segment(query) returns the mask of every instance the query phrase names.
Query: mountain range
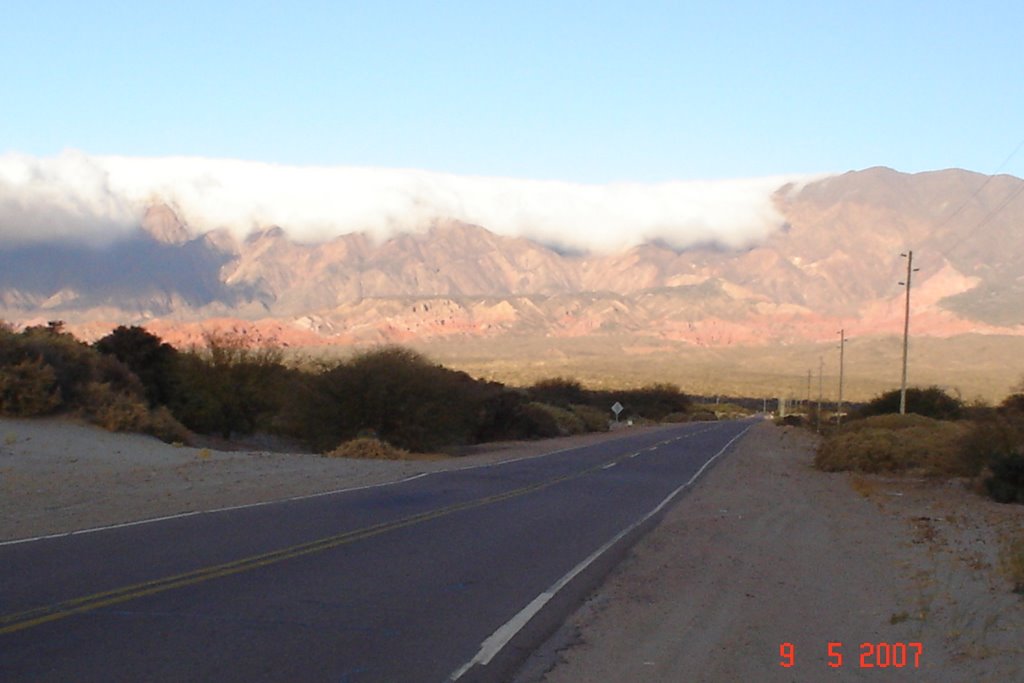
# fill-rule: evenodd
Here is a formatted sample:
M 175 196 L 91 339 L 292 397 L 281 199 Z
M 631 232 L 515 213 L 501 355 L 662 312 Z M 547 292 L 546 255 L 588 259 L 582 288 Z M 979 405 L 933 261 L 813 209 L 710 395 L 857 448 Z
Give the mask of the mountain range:
M 864 335 L 901 333 L 906 259 L 900 255 L 913 249 L 912 323 L 914 335 L 946 337 L 964 333 L 1024 335 L 1024 250 L 1020 250 L 1024 181 L 1008 175 L 987 176 L 960 170 L 905 174 L 886 168 L 874 168 L 778 188 L 772 199 L 783 225 L 754 247 L 730 248 L 714 243 L 678 250 L 654 241 L 614 253 L 571 253 L 523 238 L 501 236 L 479 226 L 440 217 L 425 228 L 377 242 L 365 233 L 344 234 L 326 242 L 305 244 L 290 239 L 286 226 L 268 226 L 240 240 L 224 229 L 195 235 L 169 205 L 154 200 L 135 231 L 107 245 L 33 244 L 0 248 L 0 318 L 19 324 L 61 319 L 88 338 L 119 324 L 143 324 L 178 344 L 198 340 L 205 328 L 227 327 L 297 346 L 508 336 L 574 337 L 607 334 L 632 335 L 709 347 L 830 340 L 842 326 Z

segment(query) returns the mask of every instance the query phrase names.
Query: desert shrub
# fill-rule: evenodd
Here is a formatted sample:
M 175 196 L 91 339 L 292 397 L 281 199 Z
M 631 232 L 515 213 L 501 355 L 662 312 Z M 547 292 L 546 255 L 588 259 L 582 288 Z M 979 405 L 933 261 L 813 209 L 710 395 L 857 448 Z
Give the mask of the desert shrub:
M 991 498 L 1001 503 L 1015 503 L 1024 504 L 1024 453 L 1018 452 L 995 455 L 990 464 L 991 474 L 985 481 L 985 486 Z
M 896 413 L 873 416 L 862 420 L 851 421 L 844 424 L 842 429 L 846 433 L 857 433 L 863 430 L 882 429 L 895 431 L 920 428 L 925 429 L 935 426 L 936 419 L 910 413 L 903 415 Z
M 61 405 L 61 397 L 54 370 L 40 358 L 31 359 L 27 358 L 14 363 L 0 366 L 0 413 L 13 416 L 34 416 L 50 414 Z
M 1024 394 L 1016 393 L 1007 397 L 1000 405 L 998 409 L 1001 414 L 1007 415 L 1024 417 Z
M 580 434 L 586 431 L 585 423 L 582 419 L 570 410 L 556 406 L 551 405 L 538 402 L 533 402 L 528 405 L 533 409 L 545 412 L 553 418 L 558 430 L 558 434 L 563 436 Z
M 293 398 L 289 386 L 299 372 L 282 366 L 283 351 L 273 345 L 253 346 L 254 342 L 241 335 L 209 334 L 206 338 L 206 346 L 173 356 L 172 380 L 168 382 L 170 393 L 169 407 L 176 418 L 191 430 L 202 433 L 218 433 L 225 437 L 235 434 L 250 434 L 257 431 L 271 431 L 286 402 Z
M 718 418 L 715 412 L 706 410 L 693 410 L 688 415 L 690 421 L 717 421 Z
M 331 450 L 324 453 L 325 457 L 335 457 L 365 459 L 400 460 L 409 458 L 410 454 L 407 450 L 397 448 L 386 442 L 373 437 L 357 437 L 357 438 L 343 442 Z
M 520 419 L 525 428 L 523 438 L 552 438 L 560 435 L 561 431 L 557 421 L 550 411 L 545 409 L 542 404 L 534 403 L 529 403 L 522 406 L 520 413 Z
M 17 354 L 23 357 L 39 358 L 53 370 L 56 385 L 59 389 L 62 402 L 67 406 L 77 406 L 87 383 L 94 378 L 98 354 L 87 345 L 79 341 L 63 330 L 63 323 L 53 322 L 46 326 L 34 326 L 26 328 L 17 337 Z
M 477 414 L 477 421 L 474 439 L 479 442 L 528 438 L 530 433 L 530 425 L 524 420 L 523 409 L 527 402 L 526 393 L 498 388 L 481 397 Z
M 559 377 L 540 380 L 526 390 L 531 401 L 568 409 L 570 405 L 586 403 L 588 398 L 587 393 L 579 382 L 571 378 Z
M 681 412 L 676 412 L 674 413 L 670 413 L 664 416 L 660 421 L 664 423 L 682 423 L 691 421 L 691 417 L 690 414 Z
M 98 382 L 88 382 L 82 390 L 84 400 L 78 410 L 80 416 L 92 423 L 110 431 L 142 432 L 148 423 L 149 412 L 148 408 L 139 396 L 115 390 L 110 384 Z
M 143 328 L 119 326 L 106 336 L 94 343 L 94 347 L 102 354 L 115 357 L 129 369 L 142 382 L 147 400 L 151 406 L 168 404 L 173 397 L 174 363 L 177 352 L 174 348 Z
M 577 416 L 584 424 L 585 431 L 590 432 L 604 432 L 609 431 L 609 420 L 611 415 L 610 411 L 605 411 L 590 405 L 572 404 L 570 408 L 573 414 Z
M 18 335 L 6 330 L 0 337 L 0 377 L 3 411 L 25 415 L 39 415 L 51 413 L 58 409 L 72 411 L 91 408 L 94 401 L 94 384 L 108 385 L 112 390 L 132 396 L 141 395 L 143 390 L 140 382 L 130 369 L 113 357 L 104 356 L 64 331 L 61 323 L 54 322 L 46 326 L 28 327 Z
M 815 466 L 825 471 L 894 472 L 913 470 L 929 475 L 967 475 L 971 473 L 963 458 L 960 442 L 967 428 L 959 424 L 935 420 L 917 415 L 885 415 L 852 422 L 841 431 L 822 441 L 815 456 Z
M 948 420 L 959 419 L 962 413 L 963 406 L 961 401 L 949 395 L 939 387 L 934 386 L 926 388 L 908 388 L 906 392 L 906 412 L 941 420 Z M 855 417 L 863 418 L 878 415 L 899 413 L 900 395 L 900 390 L 892 390 L 876 397 L 858 409 L 855 413 Z
M 149 434 L 169 443 L 188 441 L 188 432 L 170 413 L 165 407 L 150 408 L 141 392 L 131 393 L 117 389 L 108 383 L 89 382 L 83 390 L 83 402 L 76 412 L 80 417 L 109 431 L 118 432 L 131 432 Z
M 961 459 L 966 463 L 970 463 L 971 474 L 977 474 L 995 458 L 1019 451 L 1024 445 L 1024 420 L 1017 419 L 1012 415 L 994 413 L 972 421 L 970 428 L 961 441 Z
M 623 417 L 641 417 L 657 421 L 672 413 L 688 412 L 692 401 L 675 385 L 667 383 L 659 383 L 635 389 L 618 392 L 619 400 L 624 407 Z
M 191 434 L 173 415 L 166 406 L 158 406 L 149 410 L 149 419 L 143 428 L 143 432 L 151 435 L 167 443 L 178 444 L 190 442 Z
M 315 441 L 331 440 L 335 443 L 353 437 L 361 430 L 368 429 L 396 446 L 414 451 L 432 451 L 448 444 L 469 442 L 477 431 L 480 401 L 478 384 L 467 375 L 435 365 L 414 351 L 393 345 L 362 353 L 318 376 L 313 390 L 323 398 L 324 428 L 316 436 Z
M 475 438 L 476 442 L 546 438 L 559 435 L 560 431 L 556 420 L 552 413 L 529 401 L 527 393 L 503 388 L 495 390 L 492 384 L 487 393 L 479 402 L 477 424 Z

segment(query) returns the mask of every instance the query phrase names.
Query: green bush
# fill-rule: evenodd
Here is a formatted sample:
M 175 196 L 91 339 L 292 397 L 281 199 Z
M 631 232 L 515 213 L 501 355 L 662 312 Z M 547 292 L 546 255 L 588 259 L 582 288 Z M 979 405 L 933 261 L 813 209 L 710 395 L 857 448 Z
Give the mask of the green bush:
M 991 497 L 999 503 L 1015 503 L 1024 504 L 1024 454 L 1019 452 L 999 455 L 993 457 L 990 467 L 992 474 L 985 481 L 985 487 Z
M 92 349 L 63 330 L 63 323 L 53 322 L 46 326 L 34 326 L 26 328 L 17 337 L 15 354 L 21 357 L 39 358 L 53 370 L 56 385 L 59 389 L 62 403 L 69 408 L 81 404 L 81 393 L 88 382 L 96 377 L 96 370 L 98 355 Z
M 849 425 L 821 442 L 814 459 L 815 466 L 824 471 L 893 472 L 913 470 L 931 476 L 965 476 L 973 474 L 970 463 L 964 460 L 961 441 L 968 428 L 958 423 L 939 421 L 917 415 L 884 415 L 865 419 Z
M 146 398 L 150 406 L 165 405 L 171 402 L 173 395 L 175 363 L 177 352 L 174 348 L 143 328 L 120 326 L 94 344 L 94 348 L 104 355 L 115 357 L 135 375 L 143 385 Z
M 665 416 L 673 413 L 688 412 L 691 405 L 691 399 L 679 390 L 678 386 L 667 383 L 659 383 L 635 389 L 617 392 L 618 400 L 625 408 L 622 417 L 627 418 L 641 417 L 656 421 L 662 420 Z
M 510 389 L 499 383 L 481 381 L 433 363 L 414 351 L 392 345 L 357 354 L 345 362 L 312 366 L 305 371 L 284 365 L 282 349 L 235 334 L 207 334 L 204 346 L 180 353 L 141 327 L 118 327 L 92 346 L 79 342 L 57 322 L 17 332 L 0 324 L 0 412 L 11 414 L 45 414 L 59 410 L 76 414 L 112 430 L 140 431 L 183 442 L 189 431 L 228 437 L 265 431 L 297 438 L 319 452 L 366 433 L 409 451 L 431 452 L 446 446 L 500 439 L 525 439 L 608 430 L 610 404 L 620 400 L 627 405 L 626 417 L 634 420 L 655 419 L 684 412 L 690 401 L 676 386 L 664 384 L 620 392 L 586 390 L 576 380 L 560 377 L 544 380 L 525 390 Z
M 15 416 L 36 416 L 50 414 L 61 405 L 61 393 L 56 380 L 56 372 L 40 358 L 26 359 L 14 363 L 0 366 L 0 414 Z
M 539 403 L 529 403 L 522 406 L 520 410 L 520 420 L 524 427 L 524 432 L 522 438 L 532 439 L 557 437 L 561 434 L 561 430 L 555 417 Z
M 577 405 L 570 405 L 571 411 L 583 422 L 585 431 L 592 432 L 606 432 L 610 430 L 609 421 L 611 415 L 610 411 L 606 411 L 589 405 Z
M 141 394 L 133 394 L 115 389 L 109 384 L 97 382 L 89 382 L 83 390 L 83 404 L 77 411 L 80 416 L 90 422 L 112 432 L 129 432 L 149 434 L 169 443 L 188 441 L 189 433 L 171 414 L 165 407 L 150 408 Z
M 526 390 L 532 401 L 567 409 L 574 404 L 582 404 L 587 402 L 588 395 L 579 382 L 570 378 L 557 377 L 540 380 Z
M 547 404 L 536 402 L 532 402 L 528 407 L 537 410 L 545 412 L 552 417 L 557 427 L 559 435 L 563 436 L 580 434 L 586 431 L 585 423 L 578 415 L 567 409 Z
M 395 346 L 389 346 L 362 353 L 317 377 L 314 391 L 322 396 L 324 408 L 319 411 L 325 418 L 324 427 L 314 438 L 318 441 L 337 442 L 355 437 L 360 430 L 371 430 L 381 438 L 398 447 L 414 451 L 434 451 L 445 445 L 470 442 L 477 429 L 479 416 L 479 385 L 467 375 L 435 365 L 414 351 Z
M 940 420 L 954 420 L 960 418 L 963 410 L 963 405 L 960 400 L 950 396 L 939 387 L 934 386 L 926 388 L 907 388 L 905 407 L 907 414 L 911 413 Z M 855 417 L 864 418 L 878 415 L 899 413 L 900 395 L 900 390 L 892 390 L 873 399 L 856 411 Z
M 259 346 L 242 335 L 207 334 L 205 347 L 170 356 L 171 376 L 167 382 L 170 410 L 187 428 L 200 433 L 217 433 L 227 438 L 234 434 L 249 434 L 259 431 L 273 431 L 287 402 L 295 400 L 292 385 L 299 373 L 282 366 L 283 351 L 273 345 Z
M 535 438 L 539 433 L 550 431 L 557 433 L 557 427 L 551 417 L 545 413 L 538 420 L 536 411 L 527 408 L 529 402 L 525 392 L 508 390 L 501 386 L 488 384 L 480 396 L 474 437 L 477 442 L 526 439 Z
M 17 335 L 7 328 L 0 333 L 0 372 L 3 376 L 5 411 L 23 414 L 46 414 L 59 409 L 71 411 L 88 406 L 92 399 L 90 385 L 97 382 L 110 385 L 114 389 L 131 395 L 142 394 L 141 384 L 132 372 L 115 358 L 103 356 L 64 331 L 62 323 L 53 322 L 48 325 L 28 327 Z

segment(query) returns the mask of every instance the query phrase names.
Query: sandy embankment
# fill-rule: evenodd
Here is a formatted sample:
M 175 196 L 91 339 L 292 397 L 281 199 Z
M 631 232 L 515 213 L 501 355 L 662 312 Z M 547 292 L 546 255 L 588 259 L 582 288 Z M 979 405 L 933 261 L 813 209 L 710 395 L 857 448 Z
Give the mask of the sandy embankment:
M 638 681 L 653 682 L 822 681 L 1024 681 L 1024 598 L 1012 593 L 1010 580 L 998 570 L 1000 537 L 1024 531 L 1024 506 L 999 505 L 966 491 L 962 484 L 823 473 L 811 468 L 815 437 L 804 431 L 761 424 L 683 498 L 533 660 L 517 680 L 562 683 Z M 920 668 L 860 668 L 861 643 L 908 643 L 921 642 Z M 795 667 L 781 667 L 780 646 L 785 641 L 795 645 Z M 828 667 L 828 642 L 841 642 L 842 667 Z

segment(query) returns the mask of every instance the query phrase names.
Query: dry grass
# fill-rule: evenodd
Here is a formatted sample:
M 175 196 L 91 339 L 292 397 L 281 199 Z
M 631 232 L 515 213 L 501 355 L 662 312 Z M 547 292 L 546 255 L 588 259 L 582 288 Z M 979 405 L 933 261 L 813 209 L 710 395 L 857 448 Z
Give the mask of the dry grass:
M 876 481 L 860 476 L 855 475 L 850 480 L 851 488 L 860 495 L 865 498 L 869 498 L 874 494 L 878 492 L 878 485 Z
M 815 458 L 815 466 L 825 471 L 890 472 L 913 472 L 931 476 L 957 476 L 969 474 L 963 455 L 962 441 L 968 427 L 959 423 L 934 420 L 916 415 L 883 415 L 853 422 L 821 443 Z
M 332 450 L 324 453 L 324 457 L 331 457 L 361 459 L 396 460 L 433 460 L 444 459 L 444 455 L 413 453 L 394 446 L 384 441 L 370 437 L 360 437 L 342 443 Z
M 166 407 L 161 406 L 155 409 L 150 409 L 137 397 L 116 390 L 106 383 L 89 382 L 84 389 L 86 407 L 79 411 L 80 416 L 90 422 L 108 431 L 117 432 L 130 432 L 150 434 L 168 443 L 188 441 L 188 431 L 177 421 Z

